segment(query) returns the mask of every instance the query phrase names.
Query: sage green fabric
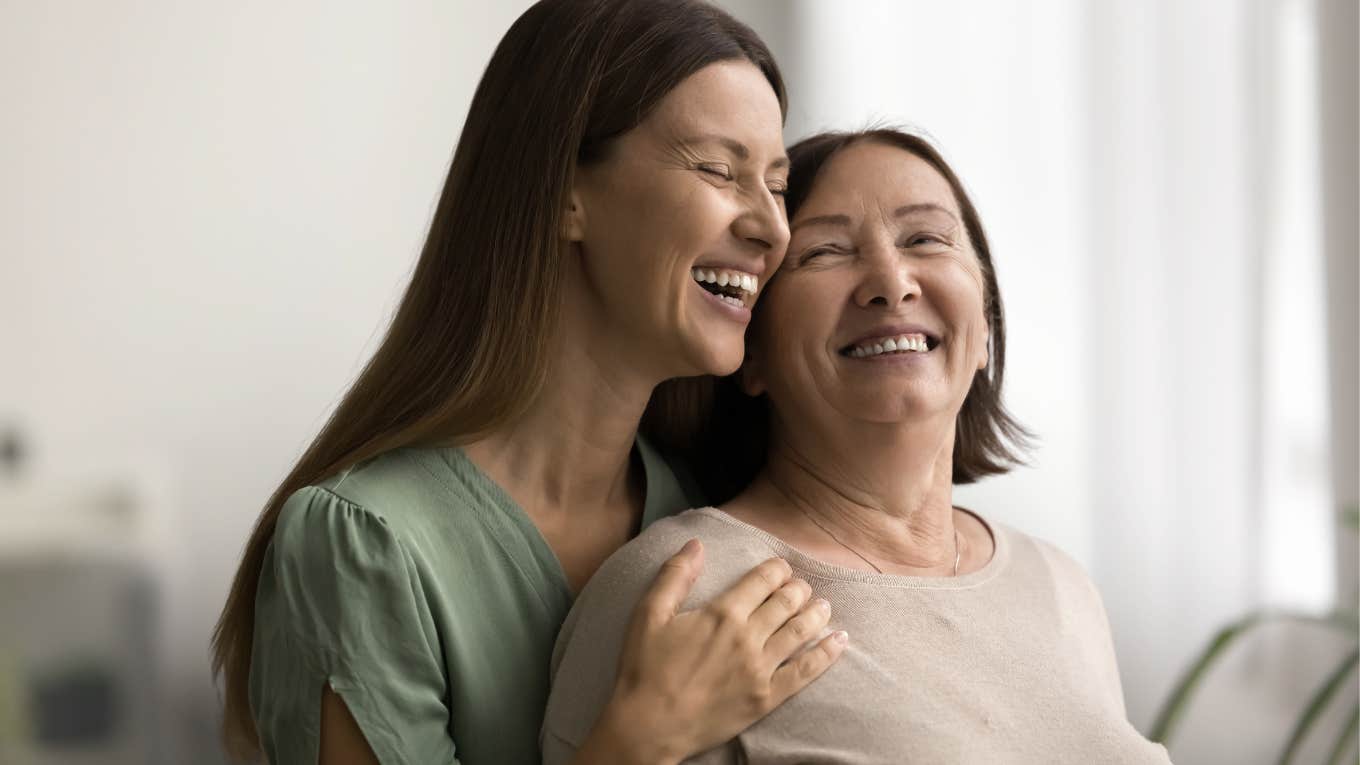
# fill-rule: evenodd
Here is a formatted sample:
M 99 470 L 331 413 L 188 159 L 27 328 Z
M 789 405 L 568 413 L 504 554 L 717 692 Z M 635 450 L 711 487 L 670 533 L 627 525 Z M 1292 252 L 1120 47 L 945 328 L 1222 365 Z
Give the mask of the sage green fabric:
M 250 688 L 251 709 L 267 756 L 274 765 L 317 762 L 321 691 L 327 682 L 342 697 L 381 763 L 392 764 L 485 763 L 539 765 L 538 735 L 547 698 L 551 648 L 574 599 L 558 560 L 525 512 L 456 448 L 398 450 L 294 493 L 282 509 L 265 561 L 257 594 Z M 642 526 L 696 504 L 664 458 L 639 439 L 635 451 L 646 472 L 646 495 Z

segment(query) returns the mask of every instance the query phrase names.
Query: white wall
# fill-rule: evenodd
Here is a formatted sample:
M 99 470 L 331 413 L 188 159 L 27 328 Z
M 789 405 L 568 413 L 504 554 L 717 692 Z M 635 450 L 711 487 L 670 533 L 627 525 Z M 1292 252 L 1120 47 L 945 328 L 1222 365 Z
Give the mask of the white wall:
M 202 735 L 210 699 L 207 641 L 248 529 L 266 497 L 351 378 L 385 321 L 419 248 L 473 89 L 497 40 L 527 3 L 148 2 L 46 2 L 0 4 L 0 321 L 0 421 L 17 420 L 31 439 L 36 473 L 66 476 L 135 466 L 144 482 L 168 478 L 166 497 L 174 535 L 165 650 L 179 713 Z
M 1328 494 L 1324 348 L 1316 210 L 1315 145 L 1306 135 L 1315 111 L 1307 46 L 1291 48 L 1292 21 L 1311 34 L 1312 4 L 1299 0 L 1116 3 L 898 0 L 797 1 L 784 4 L 728 3 L 774 41 L 792 93 L 788 137 L 884 122 L 913 126 L 936 139 L 970 188 L 991 238 L 1008 318 L 1007 403 L 1041 438 L 1029 468 L 958 491 L 959 501 L 1060 545 L 1088 567 L 1104 593 L 1120 656 L 1130 716 L 1145 731 L 1184 666 L 1220 625 L 1258 605 L 1325 608 L 1330 602 L 1334 526 Z M 1271 762 L 1303 700 L 1342 650 L 1325 635 L 1280 634 L 1268 648 L 1240 649 L 1209 681 L 1171 750 L 1179 762 Z M 1355 284 L 1340 287 L 1354 304 Z

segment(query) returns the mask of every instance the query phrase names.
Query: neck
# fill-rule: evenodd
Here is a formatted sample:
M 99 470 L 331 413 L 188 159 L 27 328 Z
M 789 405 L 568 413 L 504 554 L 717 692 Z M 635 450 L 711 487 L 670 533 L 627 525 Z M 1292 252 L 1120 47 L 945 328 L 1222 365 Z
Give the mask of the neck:
M 827 438 L 823 427 L 794 433 L 776 421 L 767 465 L 751 489 L 738 500 L 739 504 L 765 505 L 781 516 L 781 526 L 792 525 L 799 539 L 822 539 L 818 546 L 840 545 L 882 571 L 952 573 L 958 550 L 952 501 L 952 456 L 954 429 L 952 420 L 864 427 L 862 423 Z
M 638 366 L 629 363 L 576 305 L 568 299 L 550 345 L 554 349 L 543 390 L 520 416 L 464 447 L 469 457 L 524 507 L 539 514 L 579 507 L 616 507 L 639 503 L 642 492 L 629 490 L 640 485 L 641 475 L 630 480 L 630 455 L 640 421 L 653 389 L 660 382 L 637 372 Z

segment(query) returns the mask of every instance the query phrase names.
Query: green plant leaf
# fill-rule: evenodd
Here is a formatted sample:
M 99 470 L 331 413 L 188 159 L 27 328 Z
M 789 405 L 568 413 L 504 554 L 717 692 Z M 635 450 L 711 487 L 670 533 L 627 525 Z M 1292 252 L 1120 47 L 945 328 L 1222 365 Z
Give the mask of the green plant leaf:
M 1360 727 L 1360 704 L 1356 704 L 1352 709 L 1347 723 L 1334 744 L 1328 759 L 1328 765 L 1338 765 L 1346 752 Z
M 1163 705 L 1148 737 L 1154 742 L 1167 744 L 1172 733 L 1182 717 L 1187 704 L 1209 669 L 1237 638 L 1267 618 L 1264 612 L 1255 612 L 1219 630 L 1207 646 L 1182 675 L 1171 695 Z
M 1353 529 L 1360 529 L 1360 505 L 1355 504 L 1351 504 L 1342 509 L 1341 516 L 1343 524 Z
M 1187 705 L 1208 671 L 1240 637 L 1262 623 L 1292 622 L 1311 623 L 1342 630 L 1354 635 L 1360 633 L 1355 612 L 1339 610 L 1323 615 L 1305 613 L 1262 610 L 1252 612 L 1220 629 L 1197 657 L 1183 672 L 1158 714 L 1149 734 L 1150 740 L 1166 745 L 1183 717 Z
M 1360 660 L 1360 649 L 1352 651 L 1346 658 L 1328 677 L 1315 693 L 1296 723 L 1286 746 L 1278 761 L 1284 765 L 1292 762 L 1295 753 L 1322 712 Z

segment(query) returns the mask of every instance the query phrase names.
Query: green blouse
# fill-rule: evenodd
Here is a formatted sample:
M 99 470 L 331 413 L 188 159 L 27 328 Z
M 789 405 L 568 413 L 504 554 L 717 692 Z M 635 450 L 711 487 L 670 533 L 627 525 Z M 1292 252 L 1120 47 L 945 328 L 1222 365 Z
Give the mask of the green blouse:
M 485 763 L 539 765 L 538 735 L 548 695 L 550 652 L 574 598 L 557 558 L 525 512 L 456 447 L 394 451 L 291 495 L 282 508 L 259 583 L 249 691 L 252 711 L 266 755 L 274 765 L 317 762 L 322 689 L 327 682 L 344 701 L 381 763 Z M 642 526 L 702 502 L 656 451 L 639 438 L 635 450 L 645 470 L 646 494 Z

